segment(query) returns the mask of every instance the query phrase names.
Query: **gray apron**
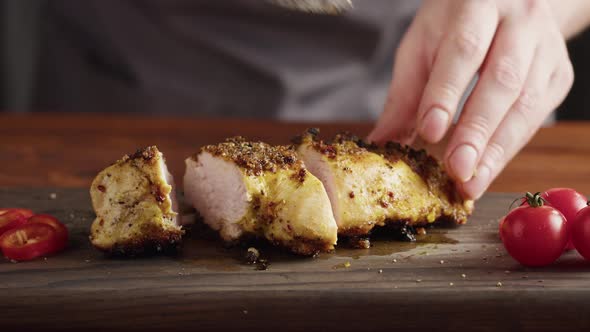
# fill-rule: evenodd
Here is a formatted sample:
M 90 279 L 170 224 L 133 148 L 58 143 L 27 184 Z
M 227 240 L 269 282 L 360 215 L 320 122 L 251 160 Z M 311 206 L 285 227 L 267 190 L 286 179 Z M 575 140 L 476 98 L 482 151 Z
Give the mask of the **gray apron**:
M 45 34 L 36 107 L 42 110 L 158 113 L 211 116 L 269 117 L 287 120 L 328 120 L 373 119 L 381 112 L 391 75 L 394 52 L 401 37 L 412 19 L 419 2 L 414 0 L 356 0 L 354 10 L 342 16 L 317 15 L 295 12 L 272 6 L 261 0 L 83 0 L 53 0 L 48 2 Z

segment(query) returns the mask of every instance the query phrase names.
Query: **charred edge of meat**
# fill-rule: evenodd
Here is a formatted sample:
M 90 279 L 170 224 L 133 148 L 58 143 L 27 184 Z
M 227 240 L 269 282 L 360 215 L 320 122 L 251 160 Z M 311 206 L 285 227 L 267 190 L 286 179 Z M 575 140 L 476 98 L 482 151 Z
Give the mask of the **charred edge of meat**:
M 294 253 L 299 255 L 312 257 L 317 255 L 323 252 L 329 252 L 333 250 L 332 246 L 324 241 L 319 239 L 315 240 L 307 238 L 299 237 L 298 236 L 289 241 L 271 241 L 272 244 L 276 246 L 282 247 L 289 250 Z
M 125 155 L 122 160 L 123 161 L 134 160 L 142 160 L 146 162 L 151 162 L 157 155 L 159 151 L 156 146 L 150 146 L 148 147 L 139 149 L 135 152 L 134 153 L 129 155 Z
M 367 237 L 367 233 L 375 233 L 380 235 L 385 234 L 399 241 L 407 241 L 411 242 L 415 241 L 416 228 L 421 227 L 430 227 L 442 225 L 448 225 L 448 227 L 464 223 L 459 221 L 467 219 L 457 219 L 453 216 L 442 216 L 433 223 L 423 220 L 411 223 L 406 220 L 387 220 L 384 225 L 373 227 L 374 226 L 356 227 L 345 229 L 339 229 L 338 232 L 339 237 L 347 238 L 349 242 L 352 239 L 361 239 Z
M 365 142 L 361 139 L 349 132 L 338 133 L 332 140 L 323 140 L 319 138 L 319 130 L 312 129 L 308 129 L 303 135 L 295 137 L 292 141 L 296 146 L 303 142 L 305 137 L 311 137 L 313 147 L 319 152 L 325 155 L 329 158 L 334 158 L 340 154 L 355 155 L 364 153 L 371 148 L 377 148 L 376 144 L 370 144 Z
M 136 257 L 149 256 L 157 254 L 172 254 L 178 252 L 181 246 L 182 232 L 172 232 L 160 231 L 157 235 L 151 236 L 146 234 L 140 239 L 124 242 L 118 242 L 111 247 L 105 248 L 94 246 L 98 249 L 104 252 L 107 256 L 114 257 Z
M 380 152 L 384 154 L 387 159 L 393 162 L 401 160 L 408 164 L 427 184 L 431 190 L 437 189 L 446 196 L 450 204 L 462 202 L 463 200 L 458 191 L 455 184 L 450 177 L 446 174 L 438 160 L 427 153 L 424 149 L 418 150 L 414 149 L 409 146 L 400 144 L 395 142 L 386 142 L 384 149 L 378 149 L 374 152 Z
M 249 175 L 260 175 L 264 172 L 275 172 L 279 169 L 287 169 L 295 167 L 303 167 L 302 163 L 298 158 L 296 152 L 292 146 L 274 146 L 261 142 L 253 142 L 247 141 L 242 137 L 235 137 L 227 139 L 225 142 L 215 145 L 211 145 L 201 148 L 200 152 L 207 152 L 217 157 L 220 157 L 235 163 L 241 168 L 246 170 Z M 198 160 L 198 153 L 191 158 Z
M 303 134 L 295 136 L 291 139 L 292 144 L 297 145 L 299 145 L 303 143 L 304 137 L 309 136 L 307 135 L 311 136 L 313 141 L 315 141 L 316 140 L 320 133 L 320 129 L 318 128 L 308 128 Z

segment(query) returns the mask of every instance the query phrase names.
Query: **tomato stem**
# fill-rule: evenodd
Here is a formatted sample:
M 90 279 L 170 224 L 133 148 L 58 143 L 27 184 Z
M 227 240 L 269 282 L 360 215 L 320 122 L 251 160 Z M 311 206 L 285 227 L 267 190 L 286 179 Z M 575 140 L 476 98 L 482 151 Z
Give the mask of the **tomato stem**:
M 537 192 L 534 194 L 529 193 L 531 192 L 527 192 L 525 195 L 526 202 L 532 207 L 534 208 L 539 207 L 544 205 L 545 201 L 541 196 L 541 192 Z

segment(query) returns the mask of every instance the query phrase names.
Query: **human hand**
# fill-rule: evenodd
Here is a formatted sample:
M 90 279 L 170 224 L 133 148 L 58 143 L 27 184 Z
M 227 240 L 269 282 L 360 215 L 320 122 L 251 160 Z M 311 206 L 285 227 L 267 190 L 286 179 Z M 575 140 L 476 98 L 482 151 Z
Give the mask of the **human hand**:
M 439 143 L 447 132 L 464 93 L 472 79 L 479 73 L 479 79 L 462 112 L 456 127 L 450 138 L 444 154 L 444 164 L 450 175 L 459 183 L 465 197 L 478 199 L 505 166 L 528 141 L 547 117 L 563 100 L 571 88 L 574 75 L 563 36 L 547 0 L 425 0 L 399 47 L 394 68 L 393 79 L 384 111 L 368 139 L 379 143 L 391 139 L 410 144 L 418 134 L 428 143 Z

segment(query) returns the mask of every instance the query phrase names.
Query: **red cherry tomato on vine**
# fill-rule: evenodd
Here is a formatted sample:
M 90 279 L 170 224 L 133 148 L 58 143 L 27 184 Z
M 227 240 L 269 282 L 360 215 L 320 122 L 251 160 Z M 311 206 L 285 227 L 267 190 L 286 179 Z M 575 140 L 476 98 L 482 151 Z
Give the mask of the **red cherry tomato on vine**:
M 546 191 L 541 194 L 541 197 L 545 200 L 546 204 L 551 206 L 561 212 L 569 223 L 573 223 L 578 212 L 582 209 L 587 206 L 588 199 L 583 195 L 573 189 L 567 188 L 554 188 Z M 570 238 L 567 245 L 566 250 L 571 250 L 575 248 Z
M 543 200 L 539 193 L 534 194 L 527 193 L 525 198 L 528 204 L 519 207 L 513 210 L 502 220 L 500 230 L 500 236 L 508 253 L 516 260 L 522 264 L 528 266 L 544 266 L 552 263 L 559 258 L 564 250 L 569 239 L 567 221 L 563 214 L 553 207 L 543 205 Z
M 579 211 L 574 220 L 569 226 L 571 235 L 570 236 L 573 244 L 576 249 L 586 260 L 590 260 L 590 206 L 586 206 L 586 207 Z

